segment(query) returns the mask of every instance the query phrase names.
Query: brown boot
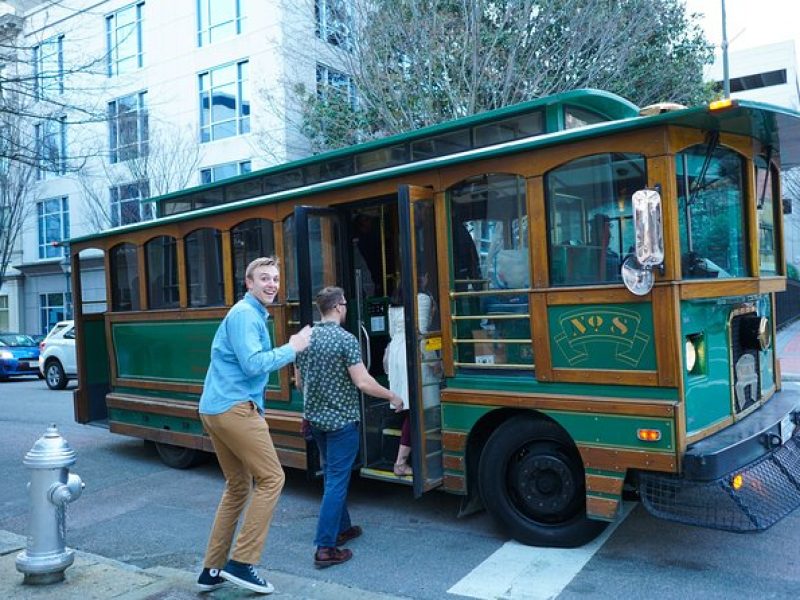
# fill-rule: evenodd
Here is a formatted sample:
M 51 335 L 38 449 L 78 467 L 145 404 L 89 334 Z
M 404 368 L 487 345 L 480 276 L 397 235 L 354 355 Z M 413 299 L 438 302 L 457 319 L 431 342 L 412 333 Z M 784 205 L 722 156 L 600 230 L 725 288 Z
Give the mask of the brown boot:
M 319 547 L 314 556 L 314 565 L 318 568 L 327 568 L 327 567 L 343 563 L 351 559 L 353 555 L 352 551 L 348 549 L 341 549 L 333 547 Z

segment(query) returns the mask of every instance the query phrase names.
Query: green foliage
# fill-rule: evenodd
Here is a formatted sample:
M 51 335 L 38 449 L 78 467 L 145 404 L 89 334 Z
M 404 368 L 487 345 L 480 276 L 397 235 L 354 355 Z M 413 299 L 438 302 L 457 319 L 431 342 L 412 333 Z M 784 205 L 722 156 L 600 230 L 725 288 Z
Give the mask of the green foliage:
M 714 93 L 702 80 L 702 69 L 714 55 L 699 26 L 691 22 L 680 0 L 353 0 L 356 26 L 350 51 L 336 54 L 358 90 L 359 102 L 353 105 L 334 94 L 313 94 L 295 89 L 303 103 L 303 131 L 317 151 L 344 146 L 457 118 L 576 88 L 593 87 L 617 93 L 642 106 L 661 100 L 691 104 L 708 100 Z

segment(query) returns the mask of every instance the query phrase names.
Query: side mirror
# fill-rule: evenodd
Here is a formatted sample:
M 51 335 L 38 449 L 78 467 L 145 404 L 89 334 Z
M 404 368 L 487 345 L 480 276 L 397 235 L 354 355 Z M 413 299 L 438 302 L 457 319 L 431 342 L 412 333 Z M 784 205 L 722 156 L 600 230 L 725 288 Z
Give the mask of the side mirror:
M 633 221 L 635 237 L 635 253 L 624 261 L 622 268 L 623 281 L 628 289 L 636 295 L 645 295 L 652 289 L 654 282 L 653 269 L 663 265 L 664 257 L 663 227 L 662 223 L 661 198 L 658 191 L 651 189 L 643 189 L 635 192 L 632 197 L 633 213 Z

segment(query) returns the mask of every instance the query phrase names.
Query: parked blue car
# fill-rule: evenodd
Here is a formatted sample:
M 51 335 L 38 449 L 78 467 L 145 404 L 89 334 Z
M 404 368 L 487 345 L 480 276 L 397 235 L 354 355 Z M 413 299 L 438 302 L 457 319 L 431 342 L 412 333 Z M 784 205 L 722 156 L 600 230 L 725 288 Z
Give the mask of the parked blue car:
M 38 344 L 29 335 L 17 333 L 0 333 L 0 380 L 5 380 L 12 376 L 35 375 L 39 374 L 38 364 L 39 350 Z

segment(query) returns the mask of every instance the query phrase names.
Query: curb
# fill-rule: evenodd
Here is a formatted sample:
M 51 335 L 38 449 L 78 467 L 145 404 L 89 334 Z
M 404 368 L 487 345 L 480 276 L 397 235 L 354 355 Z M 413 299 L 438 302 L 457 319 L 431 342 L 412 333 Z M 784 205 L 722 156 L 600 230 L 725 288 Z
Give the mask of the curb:
M 228 584 L 210 594 L 200 594 L 195 588 L 197 573 L 161 566 L 144 569 L 106 557 L 75 550 L 75 562 L 65 570 L 65 581 L 49 585 L 38 586 L 24 585 L 22 574 L 16 570 L 16 555 L 26 547 L 27 539 L 23 536 L 0 529 L 0 599 L 13 598 L 17 600 L 154 600 L 196 600 L 201 597 L 216 600 L 253 599 L 253 592 Z M 328 600 L 333 599 L 362 600 L 407 600 L 407 598 L 354 588 L 346 585 L 267 570 L 266 574 L 277 590 L 268 597 L 286 600 Z

